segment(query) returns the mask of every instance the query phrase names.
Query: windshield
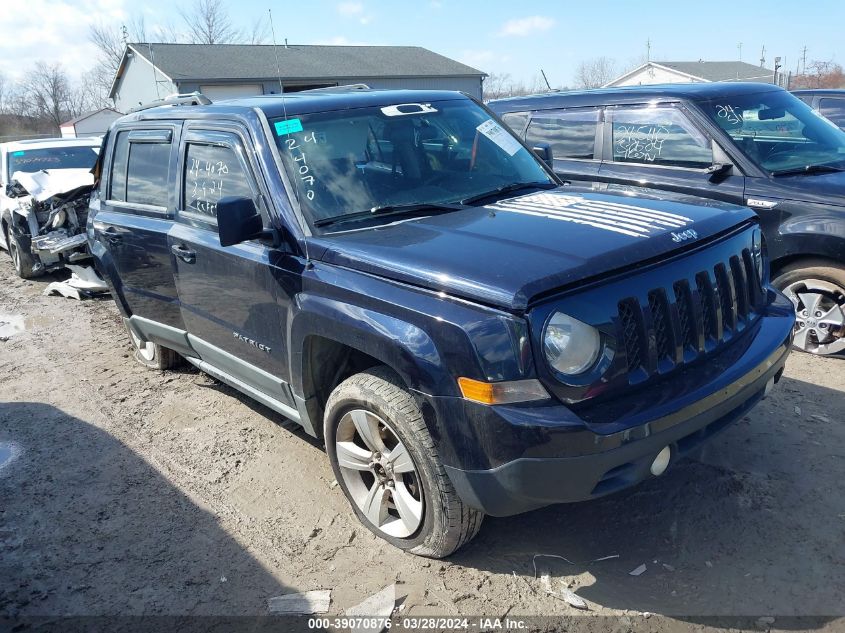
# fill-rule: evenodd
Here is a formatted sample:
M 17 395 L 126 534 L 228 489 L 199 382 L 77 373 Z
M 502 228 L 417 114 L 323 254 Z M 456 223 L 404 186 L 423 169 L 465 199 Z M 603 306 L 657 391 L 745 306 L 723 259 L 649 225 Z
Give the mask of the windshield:
M 99 147 L 89 146 L 71 146 L 66 147 L 42 148 L 12 151 L 8 156 L 8 178 L 18 171 L 33 173 L 47 169 L 69 169 L 76 168 L 91 169 L 96 161 Z
M 456 204 L 498 189 L 525 183 L 549 186 L 553 181 L 534 156 L 482 108 L 465 98 L 447 101 L 394 105 L 318 113 L 271 121 L 288 176 L 297 189 L 302 208 L 311 223 L 325 225 L 333 218 L 372 216 L 373 221 L 379 211 L 394 207 L 414 207 L 424 214 L 427 206 Z
M 763 169 L 774 174 L 822 166 L 834 168 L 845 168 L 845 133 L 793 95 L 782 91 L 769 91 L 760 93 L 729 96 L 703 102 L 699 104 L 711 118 L 726 132 L 741 151 Z

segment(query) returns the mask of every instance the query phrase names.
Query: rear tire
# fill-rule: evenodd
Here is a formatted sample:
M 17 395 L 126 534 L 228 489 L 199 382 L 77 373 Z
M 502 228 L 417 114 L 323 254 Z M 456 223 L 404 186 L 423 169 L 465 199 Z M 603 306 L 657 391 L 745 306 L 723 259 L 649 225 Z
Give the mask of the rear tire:
M 786 295 L 796 307 L 796 318 L 794 349 L 814 354 L 828 356 L 845 352 L 845 269 L 825 260 L 815 260 L 809 259 L 793 263 L 783 268 L 773 280 L 772 284 Z
M 134 353 L 135 360 L 146 367 L 158 370 L 165 370 L 178 366 L 181 362 L 181 358 L 175 351 L 152 342 L 142 342 L 127 324 L 127 328 Z
M 23 279 L 31 279 L 39 276 L 42 273 L 34 271 L 35 261 L 30 251 L 22 247 L 15 232 L 10 230 L 8 236 L 8 243 L 9 253 L 14 267 L 19 277 Z
M 440 558 L 448 556 L 473 538 L 479 530 L 485 514 L 464 504 L 458 496 L 442 465 L 417 403 L 396 374 L 386 366 L 378 366 L 350 377 L 333 391 L 327 402 L 324 423 L 327 452 L 336 478 L 359 520 L 375 534 L 398 548 L 423 557 Z M 339 452 L 345 467 L 340 466 Z

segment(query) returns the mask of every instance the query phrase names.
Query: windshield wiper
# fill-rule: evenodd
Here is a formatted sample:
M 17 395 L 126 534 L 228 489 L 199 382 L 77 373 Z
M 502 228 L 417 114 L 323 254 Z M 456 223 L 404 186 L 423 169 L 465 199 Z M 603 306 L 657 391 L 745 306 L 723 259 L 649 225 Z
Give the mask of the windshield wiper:
M 368 210 L 324 218 L 315 221 L 314 226 L 323 227 L 341 223 L 358 221 L 380 216 L 388 216 L 420 213 L 424 214 L 441 213 L 463 209 L 464 205 L 448 203 L 405 203 L 376 206 Z
M 825 173 L 840 172 L 845 171 L 845 168 L 835 167 L 831 165 L 820 164 L 818 165 L 807 165 L 802 167 L 772 172 L 772 176 L 797 175 L 802 174 Z
M 521 190 L 533 188 L 550 189 L 559 186 L 555 183 L 550 181 L 544 182 L 536 182 L 514 183 L 501 186 L 493 190 L 469 197 L 460 201 L 461 205 L 469 205 L 491 197 L 497 196 Z

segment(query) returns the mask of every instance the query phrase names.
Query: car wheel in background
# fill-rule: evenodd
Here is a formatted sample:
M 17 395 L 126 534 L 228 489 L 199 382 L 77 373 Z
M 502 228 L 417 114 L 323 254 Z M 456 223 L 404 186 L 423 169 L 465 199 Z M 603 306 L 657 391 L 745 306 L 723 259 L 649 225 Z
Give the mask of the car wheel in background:
M 181 361 L 181 357 L 174 351 L 155 343 L 142 341 L 134 331 L 126 325 L 134 351 L 134 356 L 137 361 L 148 368 L 154 369 L 163 370 L 178 366 Z
M 773 281 L 773 285 L 783 292 L 796 306 L 796 317 L 794 348 L 806 352 L 821 355 L 833 355 L 845 352 L 845 269 L 823 260 L 804 260 L 785 267 Z
M 338 386 L 328 399 L 325 415 L 325 436 L 327 450 L 335 476 L 360 521 L 375 534 L 399 548 L 421 556 L 440 558 L 447 556 L 477 535 L 484 513 L 465 505 L 457 495 L 440 461 L 418 405 L 396 374 L 382 365 L 352 376 Z

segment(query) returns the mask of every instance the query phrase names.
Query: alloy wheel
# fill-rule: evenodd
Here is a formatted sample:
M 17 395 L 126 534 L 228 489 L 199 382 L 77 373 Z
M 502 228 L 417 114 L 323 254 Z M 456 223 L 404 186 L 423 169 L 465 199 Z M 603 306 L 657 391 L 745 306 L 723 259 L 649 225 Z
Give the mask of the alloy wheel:
M 374 413 L 363 409 L 354 409 L 344 414 L 338 425 L 335 440 L 336 452 L 339 468 L 350 497 L 364 515 L 379 531 L 396 538 L 405 538 L 414 534 L 423 523 L 424 503 L 423 491 L 413 458 L 390 425 Z
M 805 279 L 793 283 L 784 288 L 783 293 L 795 304 L 796 316 L 794 346 L 806 352 L 823 355 L 834 354 L 845 350 L 845 290 L 836 284 L 818 279 Z

